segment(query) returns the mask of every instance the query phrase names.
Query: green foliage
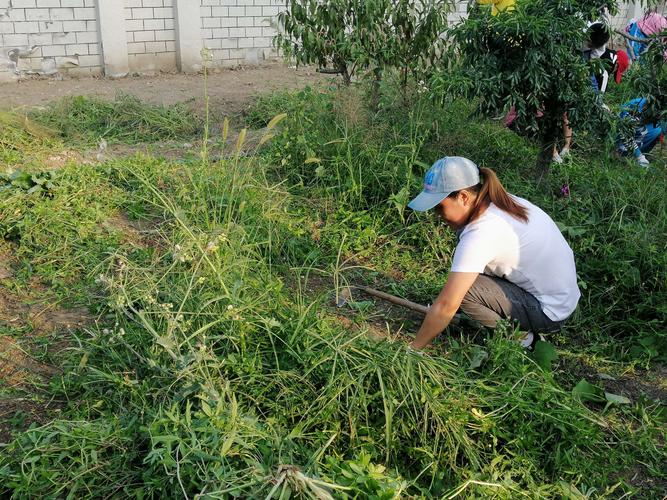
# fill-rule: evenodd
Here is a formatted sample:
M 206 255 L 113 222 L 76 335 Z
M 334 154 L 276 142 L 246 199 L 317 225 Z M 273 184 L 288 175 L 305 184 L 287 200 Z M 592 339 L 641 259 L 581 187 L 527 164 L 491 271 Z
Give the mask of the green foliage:
M 567 113 L 571 125 L 578 130 L 599 128 L 603 115 L 591 84 L 592 67 L 584 61 L 581 51 L 585 42 L 587 21 L 596 19 L 604 8 L 615 11 L 617 2 L 613 0 L 587 1 L 532 0 L 517 2 L 515 9 L 503 11 L 493 16 L 489 8 L 480 6 L 473 8 L 466 20 L 450 30 L 449 35 L 452 42 L 453 57 L 457 62 L 457 68 L 453 76 L 446 71 L 434 81 L 435 91 L 442 96 L 462 94 L 476 100 L 480 113 L 491 116 L 506 112 L 513 106 L 517 114 L 517 123 L 520 129 L 537 132 L 542 142 L 537 174 L 540 178 L 546 175 L 551 158 L 551 148 L 562 135 L 563 114 Z M 538 111 L 543 116 L 538 119 Z
M 422 71 L 431 66 L 442 51 L 443 41 L 440 35 L 447 25 L 447 13 L 451 8 L 451 2 L 403 0 L 336 0 L 325 2 L 313 0 L 286 0 L 287 9 L 278 15 L 283 31 L 276 36 L 276 43 L 282 50 L 286 58 L 294 57 L 298 64 L 318 64 L 322 69 L 332 65 L 334 72 L 341 74 L 345 83 L 349 84 L 356 70 L 375 69 L 376 79 L 380 79 L 382 70 L 396 68 L 403 76 L 404 86 L 407 81 L 408 74 Z
M 96 144 L 101 139 L 111 142 L 138 143 L 191 137 L 201 130 L 201 121 L 183 104 L 165 105 L 153 105 L 142 102 L 135 96 L 119 94 L 113 102 L 82 96 L 68 97 L 56 102 L 45 110 L 32 113 L 32 118 L 37 122 L 58 131 L 61 137 L 73 142 L 82 142 L 86 144 Z
M 24 190 L 29 194 L 38 193 L 48 193 L 56 187 L 53 182 L 57 176 L 57 171 L 50 171 L 31 174 L 27 172 L 17 170 L 6 173 L 0 172 L 0 191 L 16 188 Z
M 646 97 L 646 105 L 642 115 L 642 124 L 655 124 L 667 121 L 667 65 L 664 58 L 667 50 L 667 37 L 657 37 L 651 41 L 647 51 L 642 54 L 639 64 L 633 64 L 638 69 L 630 74 L 630 85 L 636 93 L 633 97 Z
M 361 313 L 350 327 L 329 310 L 330 277 L 377 281 L 381 287 L 425 303 L 441 288 L 456 237 L 431 219 L 402 210 L 402 200 L 419 189 L 423 172 L 438 156 L 459 153 L 496 169 L 509 190 L 538 203 L 561 224 L 575 252 L 584 298 L 564 337 L 550 339 L 563 354 L 612 358 L 615 366 L 637 355 L 643 360 L 663 354 L 664 259 L 665 179 L 661 172 L 633 170 L 600 154 L 564 165 L 553 172 L 554 187 L 568 181 L 572 190 L 568 199 L 537 191 L 526 175 L 525 157 L 534 152 L 534 145 L 497 125 L 471 117 L 472 106 L 459 102 L 439 110 L 426 99 L 415 101 L 411 110 L 389 107 L 371 118 L 352 94 L 310 90 L 262 98 L 248 114 L 254 125 L 265 125 L 282 112 L 289 115 L 272 130 L 275 135 L 257 157 L 173 163 L 139 155 L 98 166 L 67 166 L 61 172 L 52 199 L 11 189 L 0 193 L 0 222 L 12 224 L 16 253 L 42 277 L 57 270 L 90 292 L 85 298 L 98 313 L 98 324 L 77 333 L 51 389 L 64 406 L 58 419 L 24 433 L 6 447 L 0 457 L 0 495 L 177 497 L 374 498 L 453 496 L 515 498 L 530 490 L 536 497 L 617 496 L 633 491 L 628 472 L 641 459 L 652 477 L 659 478 L 665 452 L 659 448 L 663 423 L 654 403 L 627 403 L 612 394 L 598 403 L 583 402 L 573 391 L 568 366 L 548 348 L 527 356 L 507 327 L 473 337 L 469 331 L 422 356 L 406 350 L 404 340 L 395 333 L 379 339 L 370 335 Z M 120 208 L 152 221 L 150 251 L 127 246 L 99 226 Z M 636 344 L 659 354 L 629 353 Z M 321 276 L 319 288 L 300 278 Z

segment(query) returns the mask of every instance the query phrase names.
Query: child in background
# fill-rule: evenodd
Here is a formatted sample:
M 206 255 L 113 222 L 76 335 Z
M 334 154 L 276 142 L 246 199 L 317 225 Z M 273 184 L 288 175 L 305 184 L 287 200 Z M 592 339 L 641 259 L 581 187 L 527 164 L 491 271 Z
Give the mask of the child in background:
M 665 129 L 665 124 L 642 124 L 641 118 L 646 102 L 646 98 L 636 98 L 626 103 L 622 106 L 620 115 L 621 119 L 630 120 L 635 124 L 633 138 L 619 138 L 617 149 L 621 155 L 626 156 L 633 155 L 639 165 L 643 167 L 648 167 L 650 163 L 645 155 L 652 150 L 660 139 Z

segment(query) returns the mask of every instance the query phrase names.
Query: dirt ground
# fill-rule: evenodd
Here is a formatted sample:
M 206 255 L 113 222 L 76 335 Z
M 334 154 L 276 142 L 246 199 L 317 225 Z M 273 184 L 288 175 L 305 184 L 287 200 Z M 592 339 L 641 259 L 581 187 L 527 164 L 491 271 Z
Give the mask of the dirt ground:
M 155 76 L 132 76 L 120 79 L 94 78 L 67 78 L 62 80 L 48 79 L 27 79 L 13 83 L 0 83 L 0 108 L 5 110 L 25 106 L 40 106 L 62 97 L 79 95 L 96 96 L 105 99 L 112 99 L 119 92 L 135 95 L 142 100 L 156 104 L 173 104 L 179 102 L 194 100 L 193 106 L 197 109 L 203 109 L 204 85 L 203 75 L 167 74 L 159 74 Z M 252 97 L 265 92 L 283 89 L 296 89 L 327 82 L 330 78 L 315 72 L 315 68 L 294 68 L 275 60 L 262 66 L 215 70 L 209 74 L 208 83 L 209 102 L 212 110 L 233 114 L 242 111 Z

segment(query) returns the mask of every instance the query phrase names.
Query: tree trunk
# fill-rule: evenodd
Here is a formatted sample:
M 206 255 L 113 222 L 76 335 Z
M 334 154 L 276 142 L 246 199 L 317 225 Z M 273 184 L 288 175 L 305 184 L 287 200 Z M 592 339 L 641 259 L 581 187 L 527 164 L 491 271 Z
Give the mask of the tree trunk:
M 539 148 L 536 164 L 535 175 L 538 186 L 543 184 L 546 186 L 550 171 L 550 166 L 553 160 L 553 150 L 558 141 L 559 135 L 562 131 L 562 114 L 555 111 L 556 106 L 552 105 L 545 101 L 541 123 L 539 137 L 540 139 Z
M 548 138 L 545 133 L 540 140 L 540 148 L 537 157 L 535 175 L 538 186 L 547 181 L 550 173 L 550 165 L 553 160 L 553 149 L 555 142 L 554 137 Z
M 382 80 L 382 69 L 378 67 L 373 70 L 374 77 L 371 88 L 371 97 L 370 108 L 374 113 L 378 111 L 379 107 L 380 95 L 380 84 Z

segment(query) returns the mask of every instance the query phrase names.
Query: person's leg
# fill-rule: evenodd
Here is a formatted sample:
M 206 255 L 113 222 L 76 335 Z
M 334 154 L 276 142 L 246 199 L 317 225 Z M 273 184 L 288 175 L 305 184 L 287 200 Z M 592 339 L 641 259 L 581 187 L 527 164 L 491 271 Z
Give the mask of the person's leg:
M 649 124 L 646 127 L 646 132 L 641 139 L 639 147 L 642 153 L 646 153 L 650 152 L 657 143 L 661 134 L 662 134 L 662 129 Z
M 539 301 L 532 295 L 509 281 L 494 276 L 480 275 L 479 276 L 463 299 L 460 309 L 472 319 L 477 321 L 486 327 L 494 328 L 499 320 L 505 319 L 516 322 L 523 331 L 540 332 L 550 332 L 557 331 L 562 327 L 562 322 L 555 322 L 546 316 L 542 310 Z

